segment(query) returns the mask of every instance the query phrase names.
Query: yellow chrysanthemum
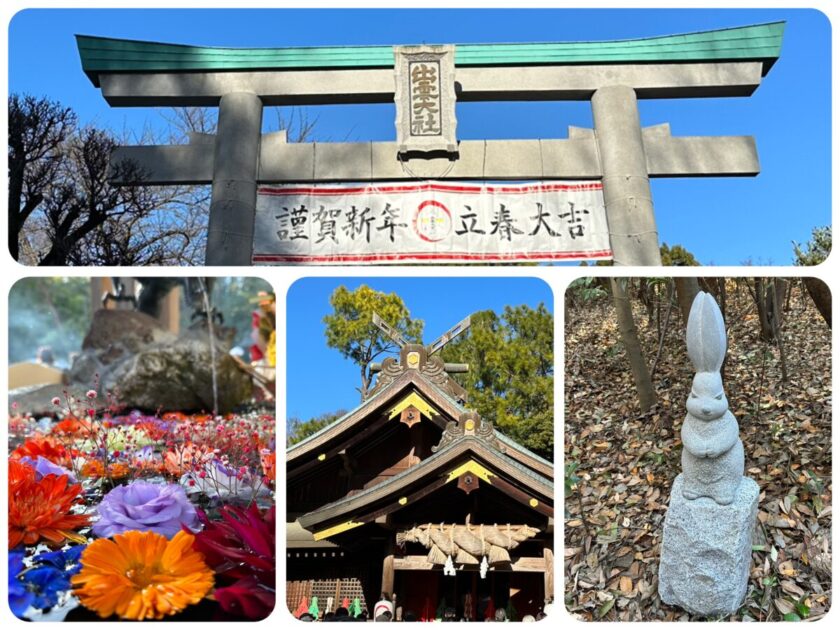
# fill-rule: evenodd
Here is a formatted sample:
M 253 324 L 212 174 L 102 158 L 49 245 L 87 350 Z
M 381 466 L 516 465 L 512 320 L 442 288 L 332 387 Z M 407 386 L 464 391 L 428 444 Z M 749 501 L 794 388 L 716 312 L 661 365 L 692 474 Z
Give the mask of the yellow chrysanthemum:
M 193 550 L 194 535 L 181 531 L 170 540 L 154 532 L 129 531 L 109 539 L 99 539 L 90 544 L 81 556 L 82 570 L 72 578 L 74 593 L 83 605 L 105 618 L 115 614 L 124 619 L 135 620 L 160 619 L 180 612 L 190 605 L 198 603 L 213 587 L 213 572 L 206 564 L 201 553 Z

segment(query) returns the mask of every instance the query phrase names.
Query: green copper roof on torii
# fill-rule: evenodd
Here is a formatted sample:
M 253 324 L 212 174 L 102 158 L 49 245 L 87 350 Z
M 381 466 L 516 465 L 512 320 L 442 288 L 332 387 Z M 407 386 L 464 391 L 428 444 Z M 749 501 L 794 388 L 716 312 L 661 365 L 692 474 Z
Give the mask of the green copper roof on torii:
M 785 22 L 770 23 L 685 34 L 626 40 L 592 42 L 456 44 L 455 66 L 628 64 L 633 63 L 686 63 L 736 61 L 762 61 L 765 74 L 779 56 Z M 99 73 L 208 72 L 278 70 L 384 68 L 394 65 L 393 47 L 389 46 L 266 48 L 230 48 L 202 47 L 76 35 L 77 43 L 84 71 L 97 86 Z

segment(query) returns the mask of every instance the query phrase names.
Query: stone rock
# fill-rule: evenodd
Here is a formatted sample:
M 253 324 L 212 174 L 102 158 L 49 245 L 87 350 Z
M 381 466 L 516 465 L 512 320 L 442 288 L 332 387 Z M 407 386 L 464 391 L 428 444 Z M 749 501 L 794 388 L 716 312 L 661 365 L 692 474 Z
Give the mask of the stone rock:
M 175 341 L 177 336 L 163 327 L 156 319 L 140 312 L 124 310 L 110 310 L 100 309 L 95 312 L 89 330 L 82 343 L 82 350 L 96 350 L 102 359 L 114 353 L 115 358 L 123 357 L 124 353 L 115 353 L 115 349 L 122 349 L 130 353 L 135 353 L 152 344 L 167 344 Z
M 746 592 L 751 564 L 752 536 L 757 514 L 759 487 L 751 478 L 743 477 L 731 505 L 720 505 L 709 498 L 685 499 L 682 492 L 684 480 L 681 473 L 673 484 L 670 501 L 665 520 L 659 571 L 659 595 L 664 603 L 678 606 L 694 614 L 710 617 L 725 615 L 737 611 L 743 602 Z
M 69 385 L 41 387 L 33 391 L 22 389 L 10 392 L 10 402 L 18 402 L 17 411 L 37 416 L 56 413 L 56 409 L 50 400 L 58 395 L 65 407 L 64 390 L 82 400 L 86 391 L 97 387 L 99 396 L 95 404 L 103 407 L 108 403 L 105 394 L 110 393 L 117 404 L 126 408 L 147 411 L 213 411 L 213 398 L 210 347 L 207 329 L 188 330 L 179 337 L 164 328 L 153 318 L 138 312 L 123 310 L 100 310 L 95 313 L 81 352 L 68 372 Z M 250 377 L 241 370 L 228 352 L 224 342 L 217 340 L 215 348 L 219 413 L 226 413 L 251 398 L 253 384 Z
M 147 346 L 102 376 L 101 390 L 115 392 L 119 403 L 128 407 L 149 410 L 211 411 L 213 407 L 212 377 L 210 348 L 206 334 L 188 333 L 169 344 Z M 249 398 L 252 391 L 251 378 L 239 369 L 234 359 L 217 343 L 216 353 L 218 404 L 220 413 L 226 413 Z
M 69 388 L 62 384 L 48 384 L 17 388 L 9 391 L 9 404 L 14 408 L 14 412 L 35 417 L 56 413 L 56 408 L 52 403 L 52 399 L 57 396 L 61 399 L 63 407 L 65 398 L 64 393 Z

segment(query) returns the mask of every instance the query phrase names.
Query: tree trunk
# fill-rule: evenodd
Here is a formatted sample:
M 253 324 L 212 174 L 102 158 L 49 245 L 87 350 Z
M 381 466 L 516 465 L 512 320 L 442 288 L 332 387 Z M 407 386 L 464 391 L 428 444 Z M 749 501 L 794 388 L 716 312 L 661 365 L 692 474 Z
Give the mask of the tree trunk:
M 622 278 L 610 278 L 610 286 L 613 298 L 621 340 L 625 347 L 642 412 L 648 411 L 657 401 L 647 364 L 641 346 L 627 293 L 627 280 Z
M 803 280 L 808 293 L 820 314 L 831 330 L 831 293 L 829 287 L 821 280 L 817 278 L 805 277 Z
M 700 290 L 699 283 L 697 278 L 681 277 L 674 278 L 676 286 L 677 297 L 684 325 L 687 325 L 690 312 L 693 302 Z
M 784 297 L 788 282 L 782 278 L 762 278 L 758 277 L 754 279 L 755 291 L 754 298 L 756 302 L 760 326 L 760 340 L 772 343 L 776 338 L 775 331 L 781 327 L 783 322 L 783 312 L 774 305 L 784 303 Z
M 365 361 L 360 367 L 362 385 L 359 389 L 361 396 L 361 400 L 363 403 L 368 394 L 370 384 L 372 377 L 370 374 L 369 369 L 370 361 Z
M 655 313 L 655 297 L 653 291 L 653 285 L 649 282 L 647 278 L 639 278 L 639 285 L 637 295 L 638 298 L 645 307 L 647 315 L 647 327 L 649 328 L 653 325 Z

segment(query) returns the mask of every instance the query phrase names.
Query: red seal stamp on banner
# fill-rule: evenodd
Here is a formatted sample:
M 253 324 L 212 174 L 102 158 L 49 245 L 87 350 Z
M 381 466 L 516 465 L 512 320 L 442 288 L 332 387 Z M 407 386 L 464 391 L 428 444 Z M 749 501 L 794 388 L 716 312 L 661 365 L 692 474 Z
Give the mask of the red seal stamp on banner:
M 429 242 L 438 242 L 448 236 L 452 229 L 452 220 L 451 215 L 447 207 L 438 201 L 432 200 L 426 200 L 419 205 L 415 214 L 413 222 L 414 229 L 417 235 L 423 240 Z

